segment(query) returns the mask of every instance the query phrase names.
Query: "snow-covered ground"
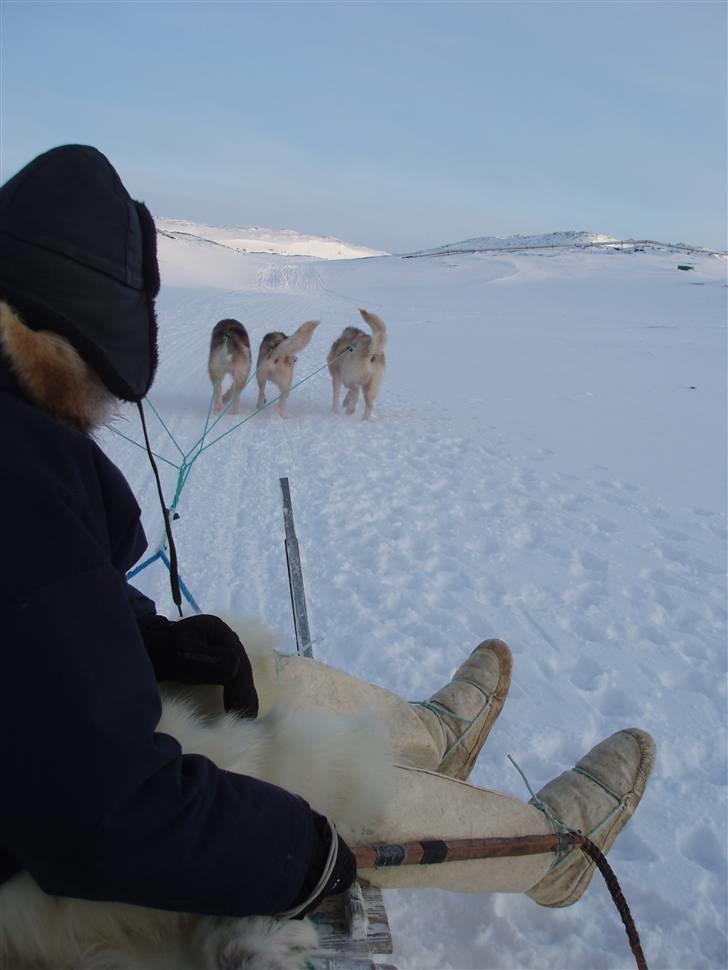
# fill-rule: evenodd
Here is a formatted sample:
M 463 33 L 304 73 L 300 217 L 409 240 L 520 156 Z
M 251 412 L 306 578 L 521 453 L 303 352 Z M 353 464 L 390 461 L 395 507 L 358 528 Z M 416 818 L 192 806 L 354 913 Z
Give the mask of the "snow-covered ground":
M 279 633 L 285 649 L 295 650 L 284 549 L 279 476 L 290 478 L 315 653 L 319 658 L 414 699 L 425 698 L 442 685 L 480 639 L 494 635 L 508 640 L 516 658 L 510 697 L 474 772 L 473 781 L 523 798 L 528 795 L 505 755 L 512 754 L 537 789 L 604 736 L 631 724 L 650 730 L 658 743 L 658 762 L 644 801 L 610 856 L 640 930 L 652 970 L 720 970 L 728 966 L 726 696 L 726 261 L 702 254 L 684 260 L 667 251 L 557 250 L 552 253 L 482 253 L 408 259 L 389 257 L 328 262 L 235 253 L 190 239 L 160 237 L 163 288 L 159 303 L 161 366 L 150 398 L 185 451 L 201 434 L 211 398 L 205 363 L 211 326 L 224 316 L 244 321 L 255 351 L 263 334 L 315 317 L 323 321 L 296 365 L 299 380 L 318 369 L 343 326 L 360 324 L 357 306 L 379 313 L 389 326 L 387 374 L 371 422 L 331 414 L 330 383 L 325 367 L 291 393 L 287 422 L 271 407 L 211 447 L 195 464 L 181 497 L 176 533 L 182 575 L 204 610 L 259 616 Z M 626 937 L 599 876 L 575 908 L 543 910 L 523 895 L 454 896 L 438 892 L 388 894 L 388 908 L 399 968 L 554 968 L 576 970 L 631 967 Z M 101 442 L 125 472 L 141 502 L 150 542 L 156 543 L 161 528 L 154 485 L 143 451 L 107 431 Z M 172 615 L 166 571 L 157 563 L 138 577 L 138 584 Z M 152 416 L 153 447 L 172 462 L 180 461 L 175 446 Z M 255 382 L 243 393 L 244 415 L 223 417 L 210 439 L 252 412 Z M 131 408 L 116 426 L 141 440 Z M 166 492 L 174 492 L 176 471 L 161 463 Z M 692 272 L 676 271 L 682 261 L 694 263 Z

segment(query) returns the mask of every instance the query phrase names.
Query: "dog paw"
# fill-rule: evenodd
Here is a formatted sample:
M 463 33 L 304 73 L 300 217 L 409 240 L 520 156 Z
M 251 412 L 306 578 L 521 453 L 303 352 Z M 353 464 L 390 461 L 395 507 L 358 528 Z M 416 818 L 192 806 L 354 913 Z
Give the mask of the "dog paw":
M 204 966 L 210 970 L 302 970 L 313 950 L 317 947 L 318 937 L 314 925 L 308 920 L 280 920 L 270 917 L 261 916 L 241 919 L 213 929 L 204 941 L 205 958 Z

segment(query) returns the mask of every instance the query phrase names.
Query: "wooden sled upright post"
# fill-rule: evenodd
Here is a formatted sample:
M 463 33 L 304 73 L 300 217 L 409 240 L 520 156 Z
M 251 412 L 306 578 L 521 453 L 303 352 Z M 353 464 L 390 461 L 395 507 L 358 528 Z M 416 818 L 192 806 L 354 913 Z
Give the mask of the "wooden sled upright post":
M 314 970 L 395 970 L 391 965 L 375 964 L 371 957 L 377 954 L 390 954 L 392 950 L 392 939 L 381 891 L 374 887 L 364 887 L 357 882 L 344 894 L 326 899 L 310 917 L 318 926 L 321 949 L 331 952 L 329 956 L 309 961 Z M 285 477 L 280 479 L 283 498 L 283 512 L 285 532 L 285 546 L 295 634 L 298 653 L 306 657 L 314 658 L 309 629 L 299 547 L 295 531 L 289 481 Z

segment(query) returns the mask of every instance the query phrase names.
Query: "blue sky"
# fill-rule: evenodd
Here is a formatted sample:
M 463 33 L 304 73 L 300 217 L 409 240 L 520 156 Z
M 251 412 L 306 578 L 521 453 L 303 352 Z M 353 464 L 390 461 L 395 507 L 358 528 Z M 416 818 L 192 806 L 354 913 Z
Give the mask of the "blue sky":
M 262 225 L 329 235 L 391 251 L 403 251 L 478 236 L 580 229 L 726 248 L 726 5 L 722 2 L 619 2 L 324 2 L 86 2 L 2 0 L 0 174 L 3 181 L 33 156 L 59 143 L 93 143 L 111 159 L 133 195 L 146 201 L 154 213 L 216 224 Z

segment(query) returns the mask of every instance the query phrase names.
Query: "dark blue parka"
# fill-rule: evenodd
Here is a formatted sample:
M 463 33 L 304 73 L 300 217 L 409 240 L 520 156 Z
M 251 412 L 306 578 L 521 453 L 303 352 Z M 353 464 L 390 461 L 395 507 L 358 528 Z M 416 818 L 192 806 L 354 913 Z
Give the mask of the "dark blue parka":
M 183 755 L 175 739 L 155 731 L 160 717 L 160 695 L 128 597 L 125 573 L 146 549 L 138 507 L 122 475 L 92 440 L 49 416 L 26 399 L 9 368 L 0 355 L 0 863 L 0 879 L 25 868 L 48 894 L 120 901 L 173 910 L 226 915 L 268 914 L 284 910 L 299 893 L 314 837 L 311 812 L 303 800 L 266 783 L 220 770 L 202 756 Z

